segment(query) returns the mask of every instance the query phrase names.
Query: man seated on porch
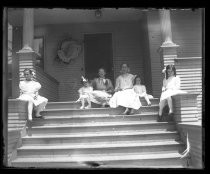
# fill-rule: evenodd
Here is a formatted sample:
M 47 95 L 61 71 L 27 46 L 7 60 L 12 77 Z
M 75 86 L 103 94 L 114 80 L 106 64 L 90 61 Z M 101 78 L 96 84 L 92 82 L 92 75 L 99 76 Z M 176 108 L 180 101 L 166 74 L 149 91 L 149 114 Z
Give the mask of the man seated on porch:
M 106 72 L 104 68 L 100 68 L 98 71 L 98 73 L 99 77 L 94 79 L 92 82 L 92 84 L 94 91 L 92 93 L 91 98 L 91 102 L 101 105 L 103 107 L 105 107 L 105 105 L 108 105 L 108 102 L 112 95 L 114 91 L 114 89 L 112 83 L 110 79 L 105 78 Z
M 38 118 L 41 118 L 40 112 L 43 111 L 48 101 L 48 99 L 39 95 L 38 92 L 41 87 L 41 85 L 40 83 L 33 80 L 32 79 L 34 72 L 31 71 L 33 70 L 27 69 L 26 69 L 23 71 L 25 79 L 24 81 L 20 81 L 19 87 L 20 89 L 20 95 L 18 99 L 28 101 L 28 120 L 32 121 L 32 112 L 34 107 L 36 114 L 34 115 Z
M 185 91 L 180 90 L 180 79 L 177 75 L 176 77 L 176 69 L 174 65 L 167 65 L 165 70 L 164 68 L 163 72 L 165 73 L 165 77 L 163 81 L 162 91 L 160 99 L 159 108 L 159 113 L 157 121 L 162 121 L 162 116 L 163 108 L 164 108 L 167 103 L 169 107 L 169 115 L 172 116 L 173 116 L 173 108 L 171 95 L 172 96 L 179 94 L 186 93 Z

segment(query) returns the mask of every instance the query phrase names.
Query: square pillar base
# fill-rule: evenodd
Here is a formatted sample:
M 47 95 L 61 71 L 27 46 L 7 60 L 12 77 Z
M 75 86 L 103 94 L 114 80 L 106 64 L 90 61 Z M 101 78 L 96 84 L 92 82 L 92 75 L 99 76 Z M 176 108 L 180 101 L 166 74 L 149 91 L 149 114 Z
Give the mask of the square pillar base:
M 175 96 L 172 97 L 173 103 L 174 112 L 174 116 L 175 122 L 194 122 L 198 121 L 198 115 L 197 102 L 197 98 L 198 94 L 196 93 L 188 93 L 186 94 L 179 94 Z

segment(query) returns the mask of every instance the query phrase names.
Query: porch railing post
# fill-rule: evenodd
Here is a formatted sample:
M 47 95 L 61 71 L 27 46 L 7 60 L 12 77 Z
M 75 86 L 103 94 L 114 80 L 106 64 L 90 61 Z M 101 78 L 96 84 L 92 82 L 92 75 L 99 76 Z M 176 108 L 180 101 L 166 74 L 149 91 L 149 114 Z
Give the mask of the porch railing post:
M 24 9 L 23 24 L 23 48 L 17 52 L 19 56 L 19 73 L 20 73 L 26 68 L 32 69 L 35 73 L 36 69 L 35 67 L 36 65 L 36 53 L 32 50 L 33 46 L 34 30 L 34 10 L 31 8 L 26 8 Z M 21 78 L 22 78 L 20 74 L 19 79 L 22 80 Z
M 179 47 L 180 46 L 174 43 L 173 44 L 172 38 L 171 21 L 170 14 L 170 10 L 162 9 L 159 10 L 159 11 L 161 27 L 161 30 L 163 42 L 161 46 L 160 45 L 163 62 L 164 67 L 168 65 L 169 64 L 174 64 L 174 59 L 178 58 L 177 57 L 177 47 Z
M 34 10 L 31 8 L 26 8 L 24 9 L 23 22 L 23 49 L 25 49 L 32 50 L 33 46 L 34 30 Z
M 173 102 L 174 114 L 174 121 L 177 122 L 197 122 L 198 120 L 198 116 L 197 99 L 198 93 L 188 93 L 184 94 L 180 94 L 172 97 Z

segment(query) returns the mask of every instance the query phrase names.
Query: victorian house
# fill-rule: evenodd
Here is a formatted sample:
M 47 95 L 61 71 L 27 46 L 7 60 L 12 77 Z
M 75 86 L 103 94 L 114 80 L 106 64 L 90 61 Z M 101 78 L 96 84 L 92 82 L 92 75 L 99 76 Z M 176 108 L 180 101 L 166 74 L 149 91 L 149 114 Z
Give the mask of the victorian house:
M 7 88 L 8 112 L 5 118 L 8 122 L 6 128 L 7 132 L 6 147 L 7 152 L 6 161 L 8 166 L 23 167 L 65 167 L 70 168 L 93 167 L 90 162 L 98 167 L 131 167 L 140 168 L 148 167 L 174 168 L 181 167 L 203 168 L 202 129 L 202 60 L 204 59 L 202 49 L 204 45 L 203 36 L 203 25 L 204 9 L 169 9 L 113 8 L 91 9 L 68 9 L 54 8 L 50 9 L 40 8 L 7 8 L 4 14 L 5 24 L 4 29 L 7 47 L 6 57 L 7 63 Z M 143 106 L 138 115 L 121 117 L 118 109 L 103 108 L 94 108 L 80 111 L 76 102 L 78 96 L 77 90 L 81 87 L 81 75 L 91 79 L 97 76 L 98 69 L 103 66 L 107 72 L 107 77 L 111 79 L 114 85 L 116 77 L 120 74 L 120 67 L 122 63 L 129 63 L 131 74 L 138 74 L 147 88 L 148 93 L 154 96 L 151 107 Z M 49 103 L 46 108 L 43 121 L 34 119 L 32 125 L 27 125 L 27 103 L 16 100 L 19 95 L 19 83 L 22 78 L 21 72 L 26 68 L 30 68 L 35 72 L 36 80 L 40 82 L 42 86 L 39 94 L 49 99 Z M 156 122 L 159 98 L 161 93 L 162 81 L 164 77 L 162 70 L 167 64 L 174 64 L 178 75 L 181 79 L 181 89 L 189 93 L 172 97 L 175 110 L 175 116 L 172 122 L 167 120 L 162 123 Z M 185 149 L 187 155 L 183 155 Z

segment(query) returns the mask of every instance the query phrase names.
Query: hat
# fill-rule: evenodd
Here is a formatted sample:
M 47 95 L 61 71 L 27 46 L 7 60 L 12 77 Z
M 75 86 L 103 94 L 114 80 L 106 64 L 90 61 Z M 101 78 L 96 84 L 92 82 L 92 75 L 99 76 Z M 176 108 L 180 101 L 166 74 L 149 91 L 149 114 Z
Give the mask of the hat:
M 87 83 L 89 81 L 86 79 L 82 76 L 81 75 L 82 81 L 83 83 Z

